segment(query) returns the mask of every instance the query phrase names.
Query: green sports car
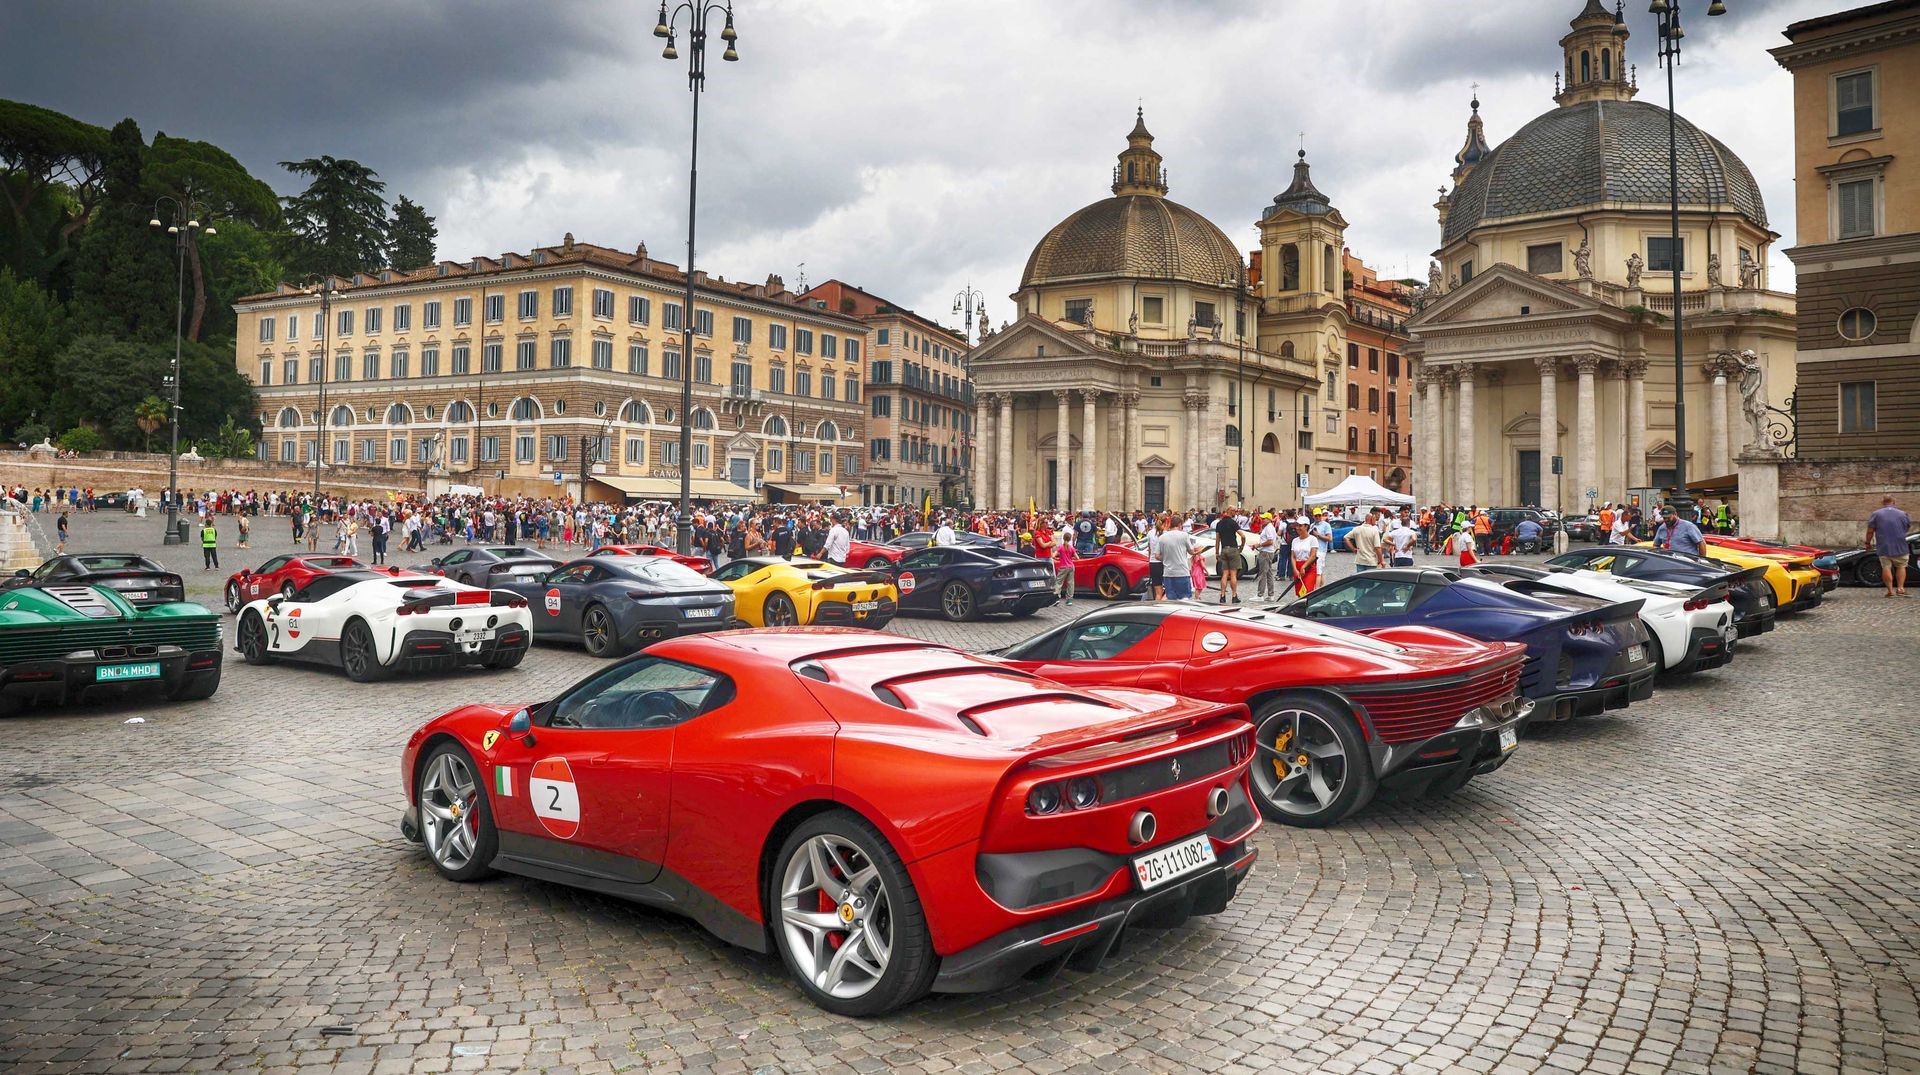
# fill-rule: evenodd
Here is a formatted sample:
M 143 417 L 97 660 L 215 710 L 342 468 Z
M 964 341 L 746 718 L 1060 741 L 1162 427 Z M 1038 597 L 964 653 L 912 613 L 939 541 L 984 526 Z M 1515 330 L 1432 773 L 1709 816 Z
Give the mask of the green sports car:
M 218 615 L 197 603 L 173 602 L 138 610 L 110 589 L 85 585 L 46 584 L 0 592 L 0 716 L 15 714 L 34 701 L 67 702 L 98 692 L 129 691 L 176 701 L 211 697 L 221 681 L 222 625 Z

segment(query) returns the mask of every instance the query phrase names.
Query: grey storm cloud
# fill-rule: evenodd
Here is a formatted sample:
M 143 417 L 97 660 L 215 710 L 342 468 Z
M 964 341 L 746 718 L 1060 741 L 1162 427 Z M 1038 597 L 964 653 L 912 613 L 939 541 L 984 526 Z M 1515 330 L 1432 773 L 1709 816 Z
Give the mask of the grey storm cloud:
M 700 265 L 733 278 L 838 276 L 944 319 L 952 296 L 971 281 L 1001 320 L 1029 249 L 1053 222 L 1107 193 L 1108 173 L 1140 103 L 1171 173 L 1174 197 L 1206 214 L 1249 250 L 1260 209 L 1287 184 L 1303 135 L 1316 180 L 1350 220 L 1349 246 L 1385 273 L 1419 275 L 1439 232 L 1431 205 L 1459 147 L 1474 82 L 1494 142 L 1549 107 L 1560 36 L 1583 0 L 939 0 L 735 0 L 743 63 L 712 62 L 702 106 Z M 575 236 L 679 261 L 684 252 L 688 109 L 684 65 L 663 61 L 651 32 L 657 6 L 640 0 L 323 0 L 186 0 L 139 4 L 106 0 L 9 0 L 0 6 L 0 93 L 108 125 L 131 114 L 144 129 L 217 142 L 283 193 L 294 185 L 276 162 L 321 154 L 357 158 L 439 217 L 445 256 L 492 253 Z M 1792 238 L 1789 80 L 1765 53 L 1788 22 L 1834 8 L 1833 0 L 1728 0 L 1732 15 L 1707 21 L 1704 0 L 1686 0 L 1690 21 L 1680 109 L 1742 154 L 1762 182 L 1776 228 Z M 1652 21 L 1642 0 L 1627 11 L 1643 91 L 1656 101 Z

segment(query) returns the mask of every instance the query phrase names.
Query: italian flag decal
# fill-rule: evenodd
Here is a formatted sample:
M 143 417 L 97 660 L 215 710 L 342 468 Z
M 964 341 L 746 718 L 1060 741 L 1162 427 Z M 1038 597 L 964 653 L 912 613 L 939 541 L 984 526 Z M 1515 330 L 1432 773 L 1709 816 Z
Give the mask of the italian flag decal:
M 495 765 L 494 770 L 494 792 L 498 795 L 504 797 L 511 797 L 514 795 L 511 769 L 503 765 Z

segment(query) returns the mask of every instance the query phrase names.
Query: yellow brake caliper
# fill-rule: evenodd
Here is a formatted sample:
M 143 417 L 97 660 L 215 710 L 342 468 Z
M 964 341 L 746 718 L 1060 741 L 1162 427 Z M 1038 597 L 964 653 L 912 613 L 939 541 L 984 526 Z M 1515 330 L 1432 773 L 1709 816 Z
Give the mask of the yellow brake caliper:
M 1283 779 L 1288 776 L 1287 765 L 1285 757 L 1294 734 L 1293 729 L 1289 727 L 1281 730 L 1276 738 L 1275 749 L 1278 756 L 1271 763 L 1275 770 L 1276 777 Z

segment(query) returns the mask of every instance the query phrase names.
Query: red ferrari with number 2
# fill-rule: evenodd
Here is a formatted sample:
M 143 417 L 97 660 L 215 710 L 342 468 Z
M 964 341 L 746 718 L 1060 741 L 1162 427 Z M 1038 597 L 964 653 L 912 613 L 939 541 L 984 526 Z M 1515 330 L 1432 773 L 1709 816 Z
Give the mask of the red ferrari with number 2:
M 1257 856 L 1248 840 L 1261 822 L 1247 783 L 1253 744 L 1245 708 L 1136 689 L 1074 689 L 946 647 L 852 630 L 790 627 L 670 639 L 530 706 L 465 705 L 430 722 L 411 736 L 401 763 L 408 804 L 401 827 L 447 879 L 470 882 L 501 870 L 595 890 L 688 915 L 726 941 L 778 956 L 812 1002 L 842 1015 L 877 1015 L 933 992 L 979 992 L 1064 966 L 1092 970 L 1132 928 L 1165 928 L 1227 907 Z

